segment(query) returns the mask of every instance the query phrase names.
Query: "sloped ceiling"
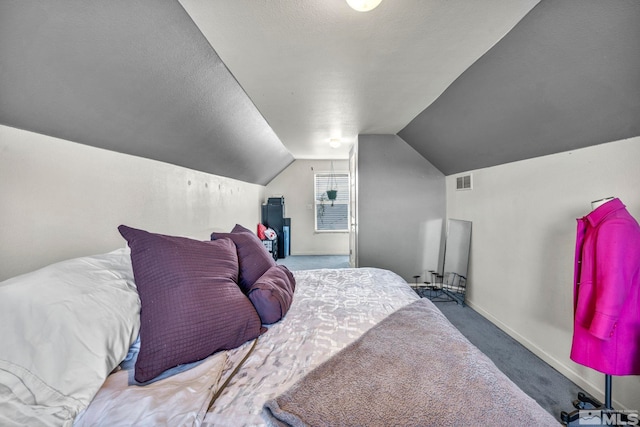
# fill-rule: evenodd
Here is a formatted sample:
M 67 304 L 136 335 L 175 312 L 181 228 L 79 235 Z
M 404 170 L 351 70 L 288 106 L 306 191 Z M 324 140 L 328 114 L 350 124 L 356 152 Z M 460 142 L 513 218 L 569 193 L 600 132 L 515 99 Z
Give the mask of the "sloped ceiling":
M 345 158 L 358 134 L 398 134 L 443 172 L 448 174 L 640 135 L 640 95 L 640 1 L 631 0 L 384 0 L 378 8 L 364 14 L 351 10 L 344 0 L 268 0 L 1 0 L 0 5 L 0 123 L 93 146 L 159 160 L 256 184 L 266 184 L 295 158 Z M 343 145 L 335 149 L 328 146 L 331 138 L 339 138 Z
M 464 72 L 440 97 L 413 120 L 398 134 L 446 175 L 623 139 L 640 135 L 640 1 L 555 0 L 541 2 L 506 36 L 486 54 Z
M 96 0 L 3 0 L 0 5 L 0 123 L 11 126 L 93 146 L 149 158 L 258 184 L 266 184 L 294 159 L 178 2 L 163 0 L 110 1 Z

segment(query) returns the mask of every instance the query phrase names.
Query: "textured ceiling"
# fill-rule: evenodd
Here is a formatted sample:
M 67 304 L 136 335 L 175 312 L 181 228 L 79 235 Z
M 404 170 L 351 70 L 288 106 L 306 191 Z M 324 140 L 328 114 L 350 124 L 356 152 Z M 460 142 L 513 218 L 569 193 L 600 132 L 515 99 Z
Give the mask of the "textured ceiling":
M 110 1 L 94 0 L 41 0 L 17 1 L 2 0 L 0 7 L 0 123 L 76 142 L 153 159 L 254 183 L 266 184 L 294 159 L 178 2 L 165 0 Z
M 395 134 L 433 101 L 465 70 L 498 41 L 536 4 L 539 0 L 385 0 L 373 11 L 363 13 L 352 10 L 344 0 L 319 0 L 307 1 L 275 0 L 265 1 L 245 0 L 221 1 L 199 0 L 179 0 L 295 158 L 345 158 L 358 134 Z M 342 138 L 343 144 L 339 149 L 331 149 L 328 141 L 333 138 Z
M 640 135 L 640 1 L 561 0 L 540 2 L 504 39 L 462 74 L 440 97 L 398 134 L 446 175 L 623 139 Z
M 1 0 L 0 5 L 0 123 L 81 143 L 158 160 L 258 184 L 266 184 L 295 158 L 345 158 L 358 134 L 398 134 L 445 174 L 478 168 L 640 135 L 640 4 L 639 0 L 388 0 L 369 13 L 353 12 L 343 0 L 111 0 Z M 329 148 L 330 138 L 341 138 L 341 148 Z

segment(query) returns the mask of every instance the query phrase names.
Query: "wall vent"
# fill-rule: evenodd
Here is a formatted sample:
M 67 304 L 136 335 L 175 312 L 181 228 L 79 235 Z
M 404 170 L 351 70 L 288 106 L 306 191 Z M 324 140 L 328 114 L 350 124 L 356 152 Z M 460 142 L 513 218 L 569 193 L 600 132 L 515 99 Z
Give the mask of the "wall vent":
M 462 190 L 470 190 L 473 188 L 472 185 L 472 176 L 473 175 L 470 174 L 466 175 L 460 176 L 456 178 L 456 189 L 457 191 Z

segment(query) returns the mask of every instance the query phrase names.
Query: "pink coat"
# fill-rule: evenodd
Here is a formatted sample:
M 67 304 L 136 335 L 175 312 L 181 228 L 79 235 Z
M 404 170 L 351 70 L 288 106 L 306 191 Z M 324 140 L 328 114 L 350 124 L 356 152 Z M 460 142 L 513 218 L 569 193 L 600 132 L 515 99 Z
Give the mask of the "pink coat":
M 640 227 L 619 199 L 614 199 L 597 208 L 585 217 L 578 220 L 574 285 L 574 331 L 571 354 L 573 361 L 609 375 L 640 375 Z

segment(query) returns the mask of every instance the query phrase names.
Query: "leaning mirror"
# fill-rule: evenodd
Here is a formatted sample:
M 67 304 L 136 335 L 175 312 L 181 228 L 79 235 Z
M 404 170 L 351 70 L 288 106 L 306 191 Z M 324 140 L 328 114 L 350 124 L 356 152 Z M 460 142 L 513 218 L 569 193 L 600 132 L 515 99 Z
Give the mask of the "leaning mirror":
M 451 298 L 464 305 L 467 286 L 467 278 L 471 238 L 471 229 L 472 223 L 468 221 L 453 219 L 449 219 L 447 225 L 447 233 L 445 246 L 443 276 L 442 279 L 442 290 Z

